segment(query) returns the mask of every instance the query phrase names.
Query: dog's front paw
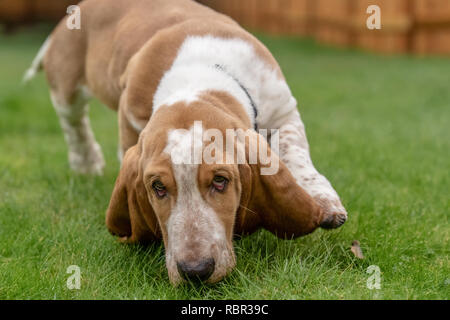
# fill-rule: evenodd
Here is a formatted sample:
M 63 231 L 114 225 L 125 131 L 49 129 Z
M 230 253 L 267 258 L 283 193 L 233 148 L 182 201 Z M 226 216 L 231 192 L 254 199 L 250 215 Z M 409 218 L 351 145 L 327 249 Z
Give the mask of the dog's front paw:
M 323 218 L 320 227 L 326 229 L 332 229 L 337 228 L 344 224 L 347 219 L 347 213 L 328 213 L 323 215 Z
M 348 216 L 346 211 L 339 200 L 337 199 L 332 200 L 328 199 L 320 198 L 315 198 L 316 201 L 322 209 L 323 213 L 322 220 L 319 227 L 326 229 L 331 229 L 338 228 L 346 222 Z

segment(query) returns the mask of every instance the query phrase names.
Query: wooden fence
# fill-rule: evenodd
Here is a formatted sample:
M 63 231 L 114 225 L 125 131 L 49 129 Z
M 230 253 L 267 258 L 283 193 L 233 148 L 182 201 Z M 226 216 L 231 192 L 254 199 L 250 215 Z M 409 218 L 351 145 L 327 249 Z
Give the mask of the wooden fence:
M 67 7 L 71 5 L 79 2 L 79 0 L 0 0 L 0 24 L 4 24 L 8 27 L 12 27 L 37 21 L 57 21 L 63 17 L 66 13 Z
M 302 36 L 311 36 L 324 43 L 347 47 L 350 46 L 359 47 L 373 51 L 388 53 L 401 53 L 410 52 L 420 54 L 439 54 L 450 55 L 450 0 L 200 0 L 200 2 L 232 17 L 243 26 L 276 34 L 286 34 Z M 366 20 L 371 15 L 365 12 L 369 5 L 379 5 L 381 12 L 381 30 L 369 30 L 366 25 Z
M 380 52 L 391 53 L 411 52 L 421 54 L 441 54 L 450 55 L 450 0 L 198 0 L 202 3 L 228 15 L 246 27 L 276 34 L 285 34 L 303 36 L 311 36 L 322 42 L 342 46 L 354 46 Z M 42 20 L 57 21 L 66 14 L 66 8 L 72 4 L 76 4 L 80 0 L 0 0 L 0 22 L 9 26 Z M 366 21 L 369 15 L 366 11 L 367 7 L 374 4 L 381 8 L 381 30 L 367 30 Z

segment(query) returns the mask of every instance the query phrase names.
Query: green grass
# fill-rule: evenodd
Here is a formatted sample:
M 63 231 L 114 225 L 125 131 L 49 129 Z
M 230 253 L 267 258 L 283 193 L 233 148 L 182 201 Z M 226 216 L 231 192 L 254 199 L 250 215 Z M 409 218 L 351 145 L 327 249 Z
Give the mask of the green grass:
M 5 299 L 255 299 L 450 299 L 449 232 L 450 60 L 441 58 L 389 57 L 319 46 L 310 41 L 259 35 L 281 64 L 292 90 L 299 101 L 316 166 L 333 183 L 349 212 L 349 220 L 341 229 L 330 231 L 319 230 L 308 236 L 292 241 L 279 240 L 264 230 L 234 242 L 238 263 L 233 273 L 217 285 L 196 287 L 188 284 L 174 289 L 169 283 L 164 261 L 164 247 L 159 244 L 149 247 L 121 245 L 108 233 L 104 224 L 104 215 L 118 170 L 116 114 L 95 101 L 90 108 L 93 127 L 107 160 L 105 175 L 101 177 L 78 176 L 69 170 L 64 139 L 50 102 L 44 76 L 40 75 L 27 87 L 20 86 L 20 78 L 47 35 L 41 30 L 0 37 L 0 298 Z M 80 266 L 82 274 L 81 290 L 68 290 L 66 268 L 74 264 Z M 381 290 L 368 290 L 366 268 L 375 264 L 381 268 Z M 366 257 L 363 261 L 355 259 L 349 249 L 352 240 L 359 240 Z

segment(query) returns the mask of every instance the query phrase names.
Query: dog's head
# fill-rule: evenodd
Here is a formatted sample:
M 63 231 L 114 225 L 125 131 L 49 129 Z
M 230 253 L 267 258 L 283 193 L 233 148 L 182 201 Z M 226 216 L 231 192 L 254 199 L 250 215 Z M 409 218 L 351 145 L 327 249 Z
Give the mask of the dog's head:
M 138 144 L 127 151 L 112 197 L 107 216 L 108 227 L 114 233 L 130 235 L 144 239 L 151 239 L 156 235 L 162 235 L 166 251 L 166 264 L 171 282 L 176 284 L 186 279 L 199 278 L 204 281 L 215 282 L 224 277 L 235 265 L 235 257 L 232 242 L 233 234 L 263 226 L 274 232 L 289 230 L 289 219 L 283 218 L 279 221 L 276 217 L 280 212 L 290 210 L 290 206 L 298 205 L 291 198 L 301 199 L 304 210 L 317 210 L 313 200 L 298 187 L 287 169 L 270 149 L 266 140 L 254 131 L 245 129 L 251 127 L 248 123 L 216 106 L 220 103 L 202 100 L 188 104 L 180 103 L 160 108 L 153 116 L 140 136 Z M 244 137 L 233 134 L 235 129 L 245 130 Z M 262 162 L 259 153 L 263 148 L 266 156 Z M 307 220 L 304 227 L 308 229 L 311 223 Z M 116 221 L 108 221 L 108 217 L 115 217 Z M 126 228 L 118 225 L 125 222 Z M 266 174 L 260 175 L 266 169 Z

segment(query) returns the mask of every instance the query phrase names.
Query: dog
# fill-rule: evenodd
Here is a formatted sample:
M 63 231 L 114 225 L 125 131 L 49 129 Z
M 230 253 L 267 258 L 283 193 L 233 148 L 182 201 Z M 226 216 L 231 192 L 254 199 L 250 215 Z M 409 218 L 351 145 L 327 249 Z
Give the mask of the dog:
M 29 80 L 41 69 L 45 70 L 51 98 L 67 142 L 69 163 L 74 171 L 86 174 L 102 174 L 104 159 L 90 126 L 88 115 L 88 100 L 93 96 L 118 113 L 120 169 L 106 214 L 106 224 L 109 231 L 125 243 L 163 241 L 166 252 L 166 264 L 170 281 L 175 285 L 194 278 L 211 283 L 219 281 L 232 270 L 236 262 L 232 242 L 234 235 L 249 234 L 260 228 L 265 228 L 279 237 L 289 239 L 310 233 L 319 228 L 337 228 L 347 220 L 347 213 L 331 184 L 312 164 L 304 127 L 294 98 L 275 59 L 264 45 L 230 18 L 196 2 L 188 0 L 85 0 L 80 3 L 80 29 L 67 29 L 67 17 L 61 21 L 42 46 L 26 75 Z M 228 129 L 245 133 L 233 137 L 230 150 L 216 144 L 210 154 L 216 161 L 193 161 L 193 152 L 201 155 L 221 135 L 226 137 Z M 241 154 L 240 161 L 223 161 L 230 153 Z M 267 153 L 265 161 L 252 155 L 263 150 Z M 215 135 L 214 139 L 205 139 L 205 131 L 210 136 Z M 262 171 L 276 169 L 268 175 Z M 261 130 L 271 131 L 265 137 Z

